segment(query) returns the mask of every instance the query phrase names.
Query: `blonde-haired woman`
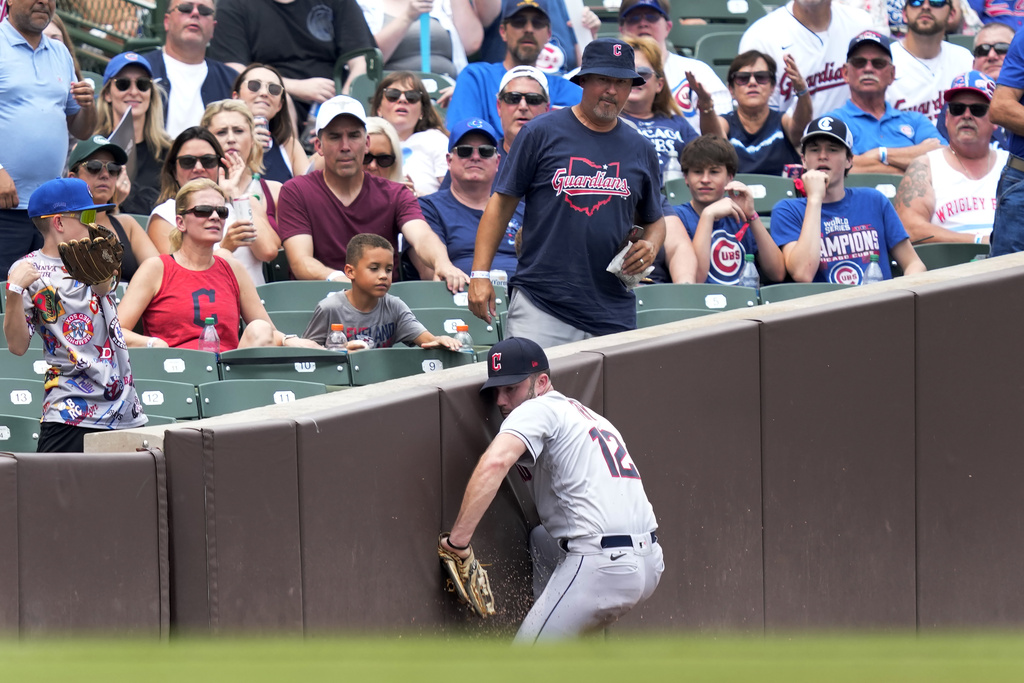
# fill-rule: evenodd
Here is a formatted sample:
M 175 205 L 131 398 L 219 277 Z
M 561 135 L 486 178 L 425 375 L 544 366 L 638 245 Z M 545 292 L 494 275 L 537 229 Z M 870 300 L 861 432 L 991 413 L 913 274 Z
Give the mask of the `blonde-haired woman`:
M 412 181 L 404 174 L 401 142 L 397 132 L 393 125 L 382 117 L 373 116 L 367 117 L 366 126 L 369 142 L 363 162 L 365 171 L 374 175 L 403 184 L 413 190 Z
M 215 317 L 221 351 L 250 347 L 279 345 L 316 347 L 315 343 L 276 330 L 257 294 L 254 283 L 242 265 L 233 259 L 226 259 L 213 253 L 221 239 L 227 214 L 228 195 L 215 181 L 204 178 L 186 182 L 175 198 L 176 228 L 170 235 L 172 253 L 142 262 L 117 311 L 128 347 L 159 347 L 196 348 L 206 318 Z M 141 335 L 132 331 L 141 318 L 144 331 Z M 246 322 L 245 331 L 239 336 L 240 321 Z
M 157 202 L 160 191 L 160 176 L 163 159 L 173 142 L 164 129 L 163 101 L 153 79 L 152 69 L 147 61 L 134 52 L 124 52 L 112 58 L 104 72 L 102 87 L 97 97 L 97 125 L 95 133 L 109 138 L 129 109 L 133 128 L 134 152 L 134 177 L 129 179 L 126 169 L 119 177 L 114 202 L 118 203 L 122 212 L 136 214 L 149 214 Z

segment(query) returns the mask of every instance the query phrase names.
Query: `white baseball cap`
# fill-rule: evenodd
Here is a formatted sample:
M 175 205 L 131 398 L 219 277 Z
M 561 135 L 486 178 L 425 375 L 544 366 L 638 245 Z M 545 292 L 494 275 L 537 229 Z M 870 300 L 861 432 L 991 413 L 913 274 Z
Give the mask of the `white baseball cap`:
M 326 101 L 321 104 L 316 117 L 316 126 L 315 133 L 317 134 L 339 115 L 348 115 L 356 118 L 366 127 L 366 116 L 364 107 L 359 101 L 349 96 L 340 95 Z
M 550 97 L 547 77 L 541 70 L 534 66 L 526 65 L 518 65 L 507 71 L 501 79 L 498 94 L 502 92 L 511 80 L 522 77 L 527 77 L 533 79 L 540 84 L 546 97 Z

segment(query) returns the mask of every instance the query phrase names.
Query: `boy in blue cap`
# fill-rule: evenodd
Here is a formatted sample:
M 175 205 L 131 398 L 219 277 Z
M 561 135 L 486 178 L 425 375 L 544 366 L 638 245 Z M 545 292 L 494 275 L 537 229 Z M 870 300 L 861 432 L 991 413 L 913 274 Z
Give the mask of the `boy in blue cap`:
M 45 394 L 38 452 L 83 452 L 85 433 L 143 426 L 147 421 L 135 391 L 129 359 L 111 292 L 117 281 L 90 286 L 70 278 L 59 256 L 58 244 L 90 237 L 86 224 L 95 220 L 95 211 L 113 209 L 113 205 L 95 205 L 84 180 L 71 178 L 51 180 L 39 187 L 29 199 L 28 214 L 43 237 L 43 246 L 15 262 L 7 275 L 7 299 L 4 332 L 11 353 L 24 356 L 34 331 L 42 336 L 44 359 L 51 365 L 44 377 Z

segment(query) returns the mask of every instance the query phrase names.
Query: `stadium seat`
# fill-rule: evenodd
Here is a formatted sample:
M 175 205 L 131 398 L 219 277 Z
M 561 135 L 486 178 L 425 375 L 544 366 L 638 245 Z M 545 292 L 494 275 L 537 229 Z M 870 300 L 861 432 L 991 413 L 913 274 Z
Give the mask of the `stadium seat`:
M 282 247 L 275 258 L 269 262 L 263 264 L 264 278 L 267 283 L 289 281 L 290 279 L 290 268 L 287 259 L 286 253 Z
M 468 310 L 468 291 L 453 294 L 444 282 L 436 281 L 407 281 L 395 282 L 388 293 L 399 298 L 411 308 L 435 308 L 458 307 Z
M 27 353 L 19 357 L 6 349 L 0 349 L 0 377 L 42 380 L 49 365 L 43 358 L 42 350 L 38 348 L 34 349 L 30 347 Z
M 744 31 L 747 26 L 766 14 L 764 6 L 757 0 L 671 0 L 670 7 L 672 26 L 668 38 L 680 54 L 690 56 L 694 54 L 697 43 L 702 36 L 710 33 L 726 31 Z M 708 23 L 700 25 L 681 25 L 678 20 L 686 18 L 702 18 Z
M 146 214 L 127 214 L 136 220 L 140 225 L 143 229 L 148 231 L 148 224 L 150 219 L 150 215 Z M 96 92 L 99 92 L 98 88 Z
M 945 40 L 951 43 L 965 48 L 973 53 L 974 45 L 974 35 L 956 34 L 947 34 Z
M 383 57 L 381 52 L 378 48 L 374 47 L 351 51 L 340 55 L 335 64 L 334 71 L 335 91 L 341 94 L 348 70 L 347 65 L 350 60 L 359 57 L 363 57 L 366 64 L 365 73 L 358 76 L 352 80 L 349 94 L 354 98 L 361 101 L 369 114 L 370 108 L 369 103 L 375 90 L 383 75 Z
M 332 351 L 291 347 L 244 348 L 223 352 L 220 356 L 221 374 L 225 380 L 238 379 L 284 379 L 315 382 L 331 386 L 347 386 L 351 384 L 348 356 Z
M 397 348 L 373 349 L 358 351 L 349 354 L 353 386 L 362 386 L 397 378 L 441 370 L 445 368 L 475 363 L 475 355 L 453 352 L 443 348 L 427 349 L 403 347 Z
M 963 243 L 923 243 L 915 246 L 915 251 L 929 271 L 970 262 L 980 256 L 987 257 L 991 246 L 985 244 Z
M 312 317 L 313 309 L 306 310 L 270 311 L 269 314 L 277 330 L 285 334 L 291 334 L 302 335 L 305 331 Z
M 29 349 L 42 350 L 42 340 L 41 336 L 37 330 L 35 334 L 32 335 L 29 341 Z M 0 312 L 0 326 L 2 326 L 4 321 L 5 314 Z
M 24 378 L 0 378 L 0 414 L 28 417 L 34 418 L 38 421 L 42 415 L 43 398 L 45 393 L 43 383 L 40 377 L 30 379 Z
M 133 348 L 130 352 L 130 360 L 134 379 L 154 379 L 188 383 L 196 386 L 219 379 L 216 356 L 212 353 L 190 349 L 158 348 Z
M 105 0 L 101 2 L 59 2 L 57 12 L 64 22 L 72 41 L 76 46 L 76 53 L 83 68 L 102 72 L 107 62 L 119 53 L 129 51 L 142 52 L 161 46 L 164 41 L 163 19 L 168 0 Z
M 742 31 L 721 31 L 703 34 L 696 44 L 694 58 L 704 62 L 713 68 L 724 67 L 726 73 L 733 59 L 737 56 L 740 39 L 743 35 Z
M 760 290 L 760 297 L 762 304 L 791 300 L 826 292 L 848 289 L 851 285 L 813 282 L 809 283 L 785 283 L 763 286 Z
M 691 318 L 701 317 L 714 314 L 716 311 L 704 309 L 686 309 L 679 308 L 675 309 L 649 309 L 637 311 L 637 324 L 638 328 L 644 328 Z
M 146 415 L 152 417 L 157 416 L 179 420 L 193 420 L 199 418 L 199 408 L 195 385 L 189 383 L 161 380 L 135 378 L 135 384 L 136 390 Z
M 896 192 L 903 175 L 899 175 L 876 173 L 850 173 L 846 178 L 845 187 L 867 187 L 876 189 L 884 195 L 892 202 L 895 198 Z
M 665 184 L 664 191 L 670 204 L 673 205 L 679 205 L 691 201 L 692 197 L 688 187 L 683 178 L 671 180 Z
M 352 287 L 349 282 L 307 281 L 288 280 L 271 282 L 255 287 L 265 309 L 269 312 L 280 311 L 307 311 L 311 314 L 319 302 L 330 294 Z
M 637 288 L 634 292 L 637 300 L 637 310 L 672 309 L 692 309 L 718 311 L 756 306 L 758 302 L 756 291 L 752 288 L 728 285 L 704 284 L 655 284 Z
M 38 416 L 34 417 L 28 417 L 17 415 L 6 415 L 0 414 L 0 451 L 13 452 L 35 452 L 37 449 L 41 423 Z
M 472 314 L 468 309 L 453 307 L 441 308 L 413 308 L 412 313 L 434 336 L 441 335 L 454 336 L 456 332 L 456 325 L 465 324 L 469 327 L 469 332 L 476 347 L 485 346 L 489 347 L 500 341 L 499 326 L 493 322 L 488 323 Z
M 240 380 L 227 380 L 202 384 L 198 387 L 201 415 L 205 418 L 258 407 L 289 402 L 308 397 L 325 394 L 327 390 L 323 384 L 290 380 L 270 379 L 244 379 Z
M 754 200 L 755 211 L 760 214 L 769 215 L 775 204 L 782 199 L 797 197 L 792 179 L 784 177 L 759 174 L 748 174 L 740 173 L 735 176 L 735 180 L 744 183 L 750 190 Z

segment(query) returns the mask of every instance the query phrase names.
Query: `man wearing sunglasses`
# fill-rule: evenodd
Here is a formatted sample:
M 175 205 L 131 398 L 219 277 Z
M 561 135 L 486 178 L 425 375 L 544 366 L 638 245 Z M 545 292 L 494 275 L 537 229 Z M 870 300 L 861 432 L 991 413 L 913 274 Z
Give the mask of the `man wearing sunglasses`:
M 991 257 L 1024 251 L 1024 31 L 1014 37 L 1002 66 L 996 89 L 991 102 L 990 117 L 993 123 L 1004 127 L 1007 134 L 1006 145 L 1010 154 L 997 186 L 998 202 L 991 237 Z
M 829 114 L 845 121 L 853 135 L 853 173 L 902 173 L 913 159 L 940 146 L 940 136 L 934 125 L 920 113 L 912 111 L 902 112 L 886 102 L 886 90 L 892 83 L 895 75 L 890 47 L 893 40 L 874 31 L 867 31 L 853 38 L 849 45 L 847 62 L 844 68 L 844 78 L 850 89 L 850 98 L 845 105 Z
M 994 127 L 989 118 L 990 101 L 995 90 L 995 82 L 979 71 L 971 71 L 956 78 L 943 96 L 949 108 L 946 115 L 949 146 L 932 151 L 912 162 L 899 186 L 894 205 L 912 241 L 988 243 L 995 215 L 997 185 L 1009 153 L 991 148 L 990 141 Z
M 902 14 L 907 25 L 907 34 L 902 41 L 892 44 L 892 56 L 897 76 L 886 94 L 886 100 L 901 111 L 919 111 L 935 124 L 943 107 L 943 94 L 954 77 L 973 69 L 973 57 L 970 51 L 945 40 L 946 26 L 952 12 L 951 0 L 907 0 Z
M 982 27 L 975 36 L 973 41 L 974 59 L 973 69 L 984 73 L 992 79 L 997 81 L 1006 54 L 1015 34 L 1015 30 L 1003 23 L 993 22 Z
M 505 56 L 502 62 L 476 62 L 469 65 L 459 75 L 447 113 L 447 121 L 453 123 L 472 118 L 484 119 L 496 130 L 501 127 L 501 120 L 492 104 L 500 88 L 500 82 L 507 71 L 518 65 L 536 66 L 540 53 L 551 36 L 551 21 L 548 6 L 549 0 L 504 0 L 501 34 L 507 45 Z M 580 88 L 556 74 L 546 74 L 550 102 L 553 108 L 572 106 L 580 101 Z
M 64 44 L 42 35 L 55 12 L 54 0 L 0 0 L 8 6 L 9 14 L 0 23 L 0 172 L 0 271 L 5 272 L 15 260 L 42 245 L 42 238 L 26 213 L 30 196 L 44 182 L 60 176 L 67 157 L 69 132 L 77 138 L 85 139 L 93 133 L 96 123 L 95 93 L 91 81 L 77 82 L 71 56 Z
M 368 143 L 365 109 L 357 100 L 347 96 L 338 96 L 327 101 L 320 107 L 316 120 L 315 150 L 324 160 L 324 170 L 294 177 L 282 186 L 278 203 L 278 230 L 293 274 L 297 279 L 312 280 L 347 281 L 344 272 L 347 244 L 358 233 L 376 233 L 388 239 L 395 247 L 395 272 L 399 272 L 398 234 L 402 235 L 437 280 L 445 281 L 452 292 L 463 290 L 468 281 L 466 274 L 454 267 L 448 258 L 445 246 L 426 223 L 415 197 L 405 186 L 364 172 Z
M 163 47 L 142 55 L 152 67 L 154 80 L 162 84 L 167 95 L 165 110 L 165 127 L 172 139 L 186 128 L 199 124 L 208 103 L 231 98 L 233 81 L 239 74 L 223 63 L 206 57 L 207 46 L 213 38 L 215 22 L 214 0 L 172 0 L 164 16 L 166 39 Z
M 521 6 L 541 7 L 550 20 L 551 35 L 545 43 L 540 46 L 542 54 L 539 61 L 545 72 L 561 74 L 575 69 L 579 62 L 580 48 L 577 42 L 575 31 L 571 28 L 569 14 L 564 0 L 545 0 L 541 2 L 531 2 Z M 506 14 L 508 8 L 520 5 L 520 0 L 515 0 L 510 3 L 506 0 L 478 0 L 472 3 L 484 27 L 484 35 L 479 53 L 481 62 L 495 62 L 503 59 L 507 49 L 507 34 L 501 30 L 507 27 Z M 594 15 L 590 18 L 599 25 L 600 19 Z M 518 19 L 515 28 L 523 28 Z

